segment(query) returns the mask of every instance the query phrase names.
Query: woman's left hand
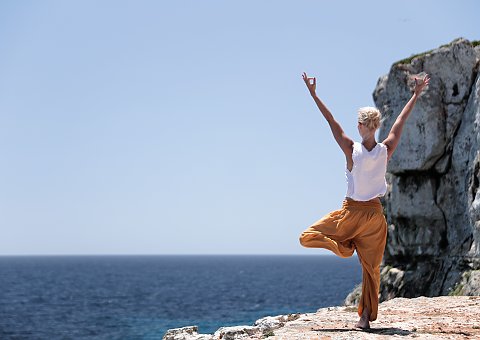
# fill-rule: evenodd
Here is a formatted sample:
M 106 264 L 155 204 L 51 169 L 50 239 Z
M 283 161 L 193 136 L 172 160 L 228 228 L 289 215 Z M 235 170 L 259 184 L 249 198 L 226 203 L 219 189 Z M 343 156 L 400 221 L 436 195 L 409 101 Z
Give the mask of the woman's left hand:
M 414 90 L 415 94 L 419 95 L 425 87 L 429 84 L 430 78 L 428 74 L 426 74 L 423 79 L 420 79 L 415 77 L 415 88 Z

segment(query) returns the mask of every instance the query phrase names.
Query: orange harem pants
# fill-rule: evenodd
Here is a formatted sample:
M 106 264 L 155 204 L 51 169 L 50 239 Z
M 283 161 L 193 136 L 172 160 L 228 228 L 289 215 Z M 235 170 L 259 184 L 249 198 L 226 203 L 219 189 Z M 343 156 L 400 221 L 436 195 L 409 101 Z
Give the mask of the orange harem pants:
M 376 320 L 378 311 L 380 279 L 380 266 L 385 248 L 387 232 L 387 225 L 379 198 L 368 201 L 356 201 L 345 198 L 341 209 L 331 212 L 316 222 L 301 234 L 300 242 L 303 247 L 322 248 L 330 250 L 340 257 L 351 257 L 356 249 L 362 268 L 362 293 L 358 308 L 358 316 L 362 315 L 364 308 L 368 307 L 370 311 L 369 321 Z

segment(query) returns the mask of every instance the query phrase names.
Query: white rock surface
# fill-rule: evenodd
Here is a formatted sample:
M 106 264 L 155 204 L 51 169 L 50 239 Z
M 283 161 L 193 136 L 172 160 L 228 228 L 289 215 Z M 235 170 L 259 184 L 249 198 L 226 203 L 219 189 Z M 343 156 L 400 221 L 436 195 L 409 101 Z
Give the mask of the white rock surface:
M 284 326 L 286 322 L 292 321 L 298 319 L 300 316 L 300 314 L 287 314 L 289 315 L 272 316 L 268 316 L 258 320 L 254 323 L 255 326 L 261 330 L 264 334 L 272 331 L 276 329 Z
M 177 328 L 171 329 L 167 331 L 163 337 L 163 340 L 212 340 L 213 335 L 203 334 L 198 334 L 198 326 L 186 326 L 188 327 Z
M 221 327 L 214 333 L 213 338 L 214 339 L 234 340 L 237 339 L 249 339 L 253 335 L 259 332 L 259 328 L 252 326 L 243 325 L 241 326 Z
M 274 333 L 272 331 L 282 327 L 286 324 L 299 318 L 301 314 L 286 314 L 288 315 L 269 316 L 256 320 L 253 326 L 248 325 L 244 325 L 225 327 L 221 327 L 213 334 L 198 334 L 198 326 L 190 326 L 168 330 L 163 337 L 163 340 L 233 340 L 257 338 L 267 337 Z

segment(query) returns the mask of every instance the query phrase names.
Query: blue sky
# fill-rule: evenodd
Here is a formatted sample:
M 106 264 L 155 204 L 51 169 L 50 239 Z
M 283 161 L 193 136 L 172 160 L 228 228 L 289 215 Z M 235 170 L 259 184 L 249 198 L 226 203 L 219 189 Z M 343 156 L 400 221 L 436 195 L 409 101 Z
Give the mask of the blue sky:
M 478 1 L 435 2 L 431 1 L 206 1 L 1 1 L 0 6 L 0 186 L 0 254 L 322 254 L 322 250 L 302 248 L 298 242 L 298 234 L 329 211 L 339 207 L 345 193 L 344 158 L 303 83 L 301 72 L 317 77 L 317 91 L 351 137 L 357 139 L 356 108 L 373 104 L 372 94 L 379 76 L 386 74 L 395 61 L 463 37 L 472 40 L 480 39 L 477 18 L 480 8 Z

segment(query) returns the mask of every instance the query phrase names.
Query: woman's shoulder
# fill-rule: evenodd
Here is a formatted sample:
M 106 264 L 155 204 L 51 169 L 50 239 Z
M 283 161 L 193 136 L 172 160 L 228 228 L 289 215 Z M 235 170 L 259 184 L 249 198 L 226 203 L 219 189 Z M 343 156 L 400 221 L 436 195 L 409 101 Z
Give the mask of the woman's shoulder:
M 388 149 L 387 145 L 381 142 L 376 143 L 383 149 L 387 150 Z
M 353 141 L 353 146 L 354 150 L 356 148 L 361 148 L 361 144 L 362 146 L 361 142 L 355 141 Z
M 388 157 L 388 149 L 387 145 L 386 145 L 383 143 L 379 142 L 378 145 L 379 145 L 380 153 L 382 156 L 383 158 L 384 156 L 386 160 Z
M 353 144 L 352 147 L 354 155 L 356 153 L 360 153 L 362 149 L 362 144 L 360 142 L 354 141 L 353 140 Z

